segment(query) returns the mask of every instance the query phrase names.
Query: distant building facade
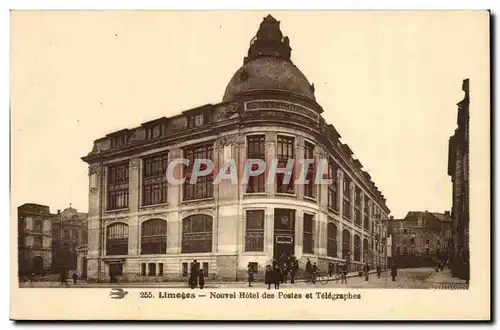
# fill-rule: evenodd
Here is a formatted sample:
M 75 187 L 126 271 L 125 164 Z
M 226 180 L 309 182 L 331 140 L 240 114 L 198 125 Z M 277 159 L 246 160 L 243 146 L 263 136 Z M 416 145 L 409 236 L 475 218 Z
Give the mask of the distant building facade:
M 386 266 L 388 209 L 385 198 L 362 167 L 347 144 L 341 143 L 339 133 L 321 117 L 323 110 L 315 100 L 314 87 L 291 61 L 289 39 L 282 34 L 279 22 L 267 15 L 252 41 L 242 66 L 230 80 L 221 103 L 204 105 L 169 118 L 164 117 L 142 124 L 138 127 L 114 132 L 95 141 L 93 149 L 83 160 L 89 164 L 89 236 L 87 249 L 81 248 L 81 255 L 86 256 L 88 280 L 107 281 L 118 278 L 131 281 L 138 280 L 186 279 L 191 261 L 196 258 L 207 275 L 216 278 L 244 278 L 249 263 L 259 275 L 272 260 L 295 255 L 303 268 L 308 258 L 326 272 L 329 264 L 338 265 L 348 263 L 351 270 L 362 269 L 364 262 Z M 240 174 L 247 159 L 259 159 L 269 163 L 277 158 L 279 167 L 284 167 L 289 159 L 327 159 L 330 185 L 284 183 L 282 175 L 278 174 L 274 183 L 267 182 L 264 174 L 253 178 L 246 184 L 241 181 L 234 185 L 227 180 L 214 185 L 212 175 L 203 176 L 194 184 L 173 185 L 166 180 L 165 173 L 169 162 L 178 158 L 197 159 L 212 159 L 217 170 L 227 159 L 235 159 Z M 189 179 L 193 171 L 191 166 L 174 168 L 174 177 Z
M 449 256 L 452 244 L 451 233 L 452 220 L 448 211 L 442 213 L 413 211 L 408 213 L 404 219 L 393 219 L 389 220 L 391 236 L 392 259 L 396 261 L 402 267 L 416 267 L 426 265 L 432 265 L 438 260 L 446 260 Z
M 469 78 L 463 81 L 462 89 L 465 94 L 463 100 L 458 103 L 457 127 L 454 134 L 449 140 L 449 149 L 448 174 L 451 178 L 453 186 L 452 191 L 452 220 L 453 218 L 452 233 L 453 240 L 452 249 L 452 254 L 450 259 L 453 276 L 468 280 L 470 271 L 469 260 L 470 255 L 469 252 L 469 102 Z
M 71 206 L 62 211 L 58 210 L 57 214 L 53 214 L 51 217 L 52 223 L 52 267 L 54 271 L 68 270 L 77 270 L 77 251 L 81 246 L 86 244 L 88 235 L 87 226 L 87 213 L 83 213 L 79 212 Z
M 52 243 L 51 220 L 50 210 L 48 206 L 38 204 L 28 203 L 18 207 L 18 260 L 19 274 L 24 276 L 33 273 L 38 275 L 50 272 L 52 264 Z

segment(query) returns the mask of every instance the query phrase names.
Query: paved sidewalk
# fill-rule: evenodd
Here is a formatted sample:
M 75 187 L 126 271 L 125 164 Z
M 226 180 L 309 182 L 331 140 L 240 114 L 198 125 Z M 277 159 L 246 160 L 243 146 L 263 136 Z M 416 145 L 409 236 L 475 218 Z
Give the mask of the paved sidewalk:
M 451 274 L 451 270 L 445 268 L 442 272 L 441 269 L 438 273 L 434 270 L 433 274 L 424 282 L 431 283 L 438 283 L 457 284 L 466 284 L 466 281 L 452 276 Z

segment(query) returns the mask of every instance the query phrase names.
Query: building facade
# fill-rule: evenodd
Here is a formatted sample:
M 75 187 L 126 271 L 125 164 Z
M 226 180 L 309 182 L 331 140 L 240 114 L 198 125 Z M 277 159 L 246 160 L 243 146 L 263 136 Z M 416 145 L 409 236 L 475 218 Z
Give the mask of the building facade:
M 50 272 L 52 261 L 52 253 L 51 248 L 52 244 L 50 210 L 48 206 L 30 203 L 26 203 L 18 207 L 18 266 L 19 275 L 24 276 L 34 273 L 38 275 Z
M 302 268 L 308 258 L 325 271 L 330 263 L 336 266 L 347 262 L 352 270 L 361 269 L 364 262 L 386 264 L 387 219 L 390 212 L 385 199 L 348 146 L 340 141 L 340 134 L 321 117 L 323 110 L 315 100 L 314 87 L 292 62 L 289 39 L 282 34 L 279 21 L 268 15 L 262 22 L 241 67 L 230 80 L 221 103 L 204 105 L 169 118 L 163 117 L 136 127 L 115 132 L 95 141 L 93 149 L 83 160 L 89 164 L 89 201 L 87 267 L 88 280 L 108 281 L 117 278 L 130 281 L 141 280 L 185 279 L 189 272 L 188 265 L 195 258 L 210 278 L 244 279 L 249 263 L 261 276 L 266 265 L 285 256 L 296 255 Z M 193 161 L 200 158 L 212 160 L 217 170 L 229 159 L 234 159 L 238 174 L 243 172 L 246 160 L 257 159 L 269 163 L 276 159 L 278 167 L 285 167 L 289 159 L 326 159 L 329 165 L 324 174 L 332 179 L 330 185 L 294 183 L 295 171 L 289 183 L 280 173 L 273 183 L 266 179 L 268 172 L 252 178 L 246 184 L 241 180 L 234 184 L 228 180 L 213 185 L 215 174 L 211 173 L 198 179 L 195 184 L 188 183 L 193 171 Z M 167 181 L 165 174 L 169 163 L 178 158 L 190 159 L 190 165 L 174 167 L 173 171 L 175 178 L 186 178 L 186 183 L 178 186 Z M 307 175 L 311 179 L 315 170 L 312 166 Z
M 452 232 L 453 241 L 452 250 L 452 255 L 450 259 L 451 264 L 452 274 L 457 277 L 468 280 L 470 271 L 469 260 L 469 102 L 469 78 L 463 81 L 462 89 L 465 94 L 463 100 L 458 103 L 457 127 L 454 134 L 449 140 L 449 151 L 448 174 L 451 178 L 453 186 L 452 191 L 452 217 L 453 221 Z
M 52 266 L 53 270 L 58 272 L 62 271 L 77 270 L 77 249 L 86 244 L 88 235 L 87 228 L 88 228 L 87 219 L 87 214 L 79 212 L 70 206 L 62 211 L 58 210 L 57 214 L 53 214 L 51 218 L 52 222 Z
M 452 246 L 451 233 L 452 222 L 449 210 L 443 213 L 427 212 L 429 211 L 417 212 L 410 211 L 404 219 L 393 219 L 389 220 L 389 227 L 391 234 L 392 260 L 396 261 L 399 267 L 414 267 L 435 265 L 437 260 L 443 261 L 449 258 L 450 251 Z

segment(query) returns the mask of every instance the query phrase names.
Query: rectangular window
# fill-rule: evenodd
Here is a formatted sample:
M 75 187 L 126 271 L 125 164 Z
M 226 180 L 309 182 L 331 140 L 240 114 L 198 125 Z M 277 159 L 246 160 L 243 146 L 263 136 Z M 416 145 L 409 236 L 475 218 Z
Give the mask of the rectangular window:
M 79 241 L 79 238 L 78 231 L 74 229 L 71 231 L 72 235 L 71 234 L 72 238 L 76 241 Z
M 145 263 L 141 263 L 141 276 L 146 276 L 146 272 L 147 264 Z
M 117 148 L 127 144 L 127 139 L 128 137 L 126 133 L 121 133 L 123 134 L 118 134 L 112 137 L 111 138 L 111 148 Z
M 360 188 L 356 187 L 355 190 L 355 196 L 354 213 L 355 211 L 354 217 L 354 221 L 356 225 L 361 226 L 361 220 L 362 222 L 361 215 L 361 192 Z
M 265 214 L 264 210 L 246 210 L 246 223 L 245 246 L 245 251 L 264 251 L 264 218 Z
M 148 266 L 148 276 L 156 276 L 156 264 L 154 263 L 149 263 Z
M 107 199 L 107 209 L 110 210 L 126 208 L 128 207 L 129 191 L 129 166 L 128 162 L 116 165 L 112 165 L 108 167 L 108 176 Z
M 426 240 L 426 244 L 428 245 L 429 244 L 429 240 Z
M 303 238 L 303 253 L 307 253 L 312 254 L 314 253 L 314 241 L 313 237 L 314 229 L 314 219 L 313 215 L 309 214 L 304 214 Z
M 208 277 L 209 271 L 209 263 L 207 262 L 203 262 L 203 265 L 204 277 Z
M 165 129 L 165 125 L 163 124 L 154 124 L 156 125 L 152 125 L 146 128 L 146 139 L 155 139 L 161 137 L 163 134 L 164 136 Z
M 43 247 L 43 238 L 41 237 L 34 237 L 34 247 L 39 249 Z
M 314 169 L 315 164 L 313 163 L 308 165 L 307 173 L 305 179 L 309 181 L 304 185 L 304 195 L 311 198 L 315 198 L 315 187 L 316 187 L 314 183 L 315 177 L 315 167 Z M 307 160 L 314 160 L 314 145 L 310 143 L 306 142 L 305 141 L 304 154 L 304 159 Z
M 285 168 L 289 159 L 294 159 L 294 137 L 278 136 L 277 139 L 277 168 Z M 276 177 L 277 186 L 276 191 L 277 193 L 294 194 L 294 174 L 292 169 L 289 183 L 284 183 L 285 175 L 284 173 L 276 173 L 277 179 Z
M 198 113 L 200 114 L 193 115 L 189 117 L 188 128 L 193 128 L 201 126 L 204 124 L 204 114 L 202 113 Z
M 247 136 L 247 159 L 257 159 L 265 161 L 265 135 L 260 135 L 256 136 Z M 251 193 L 265 192 L 265 173 L 260 174 L 262 175 L 256 176 L 249 176 L 248 181 L 246 192 Z M 256 171 L 256 168 L 251 169 Z
M 328 176 L 330 180 L 332 180 L 330 185 L 328 187 L 328 207 L 332 209 L 337 212 L 338 212 L 339 208 L 338 196 L 337 175 L 337 168 L 338 170 L 337 164 L 332 160 L 334 159 L 330 159 L 328 166 Z
M 164 269 L 164 265 L 163 263 L 159 263 L 158 266 L 158 276 L 163 276 L 164 274 L 163 275 Z
M 153 205 L 167 202 L 167 197 L 168 185 L 166 171 L 168 164 L 168 153 L 163 153 L 163 154 L 151 156 L 143 159 L 143 182 L 142 187 L 143 205 Z
M 213 144 L 206 144 L 208 145 L 203 145 L 184 149 L 184 157 L 189 160 L 189 165 L 184 168 L 185 179 L 183 195 L 184 195 L 184 200 L 192 200 L 208 198 L 213 198 L 213 174 L 211 171 L 207 176 L 198 177 L 196 183 L 192 184 L 190 182 L 193 170 L 195 159 L 204 159 L 213 160 Z
M 343 217 L 349 219 L 351 218 L 351 181 L 347 175 L 348 174 L 344 173 L 343 188 Z
M 183 264 L 182 262 L 182 276 L 184 277 L 188 276 L 188 263 L 184 262 Z

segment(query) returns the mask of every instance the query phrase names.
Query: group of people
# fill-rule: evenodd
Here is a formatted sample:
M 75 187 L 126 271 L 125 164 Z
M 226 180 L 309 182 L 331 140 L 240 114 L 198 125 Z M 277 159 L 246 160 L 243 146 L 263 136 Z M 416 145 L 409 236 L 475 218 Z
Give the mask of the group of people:
M 195 259 L 194 259 L 190 266 L 190 267 L 189 285 L 191 289 L 197 288 L 199 284 L 200 289 L 204 289 L 203 288 L 205 284 L 205 274 L 203 268 L 200 268 L 200 263 Z
M 284 255 L 278 260 L 273 260 L 272 265 L 267 265 L 265 272 L 265 283 L 268 287 L 269 290 L 274 283 L 274 289 L 279 289 L 280 283 L 287 283 L 289 276 L 290 278 L 290 283 L 293 284 L 295 283 L 295 277 L 299 268 L 298 260 L 293 256 L 288 257 Z M 253 274 L 251 271 L 251 265 L 248 266 L 249 271 L 249 286 L 251 286 L 250 280 L 253 279 Z M 250 277 L 251 273 L 252 277 Z
M 73 284 L 77 284 L 78 275 L 76 271 L 71 271 L 70 270 L 69 275 L 67 271 L 63 270 L 60 273 L 60 281 L 62 286 L 68 286 L 68 282 L 67 281 L 68 279 L 68 275 L 73 280 Z

